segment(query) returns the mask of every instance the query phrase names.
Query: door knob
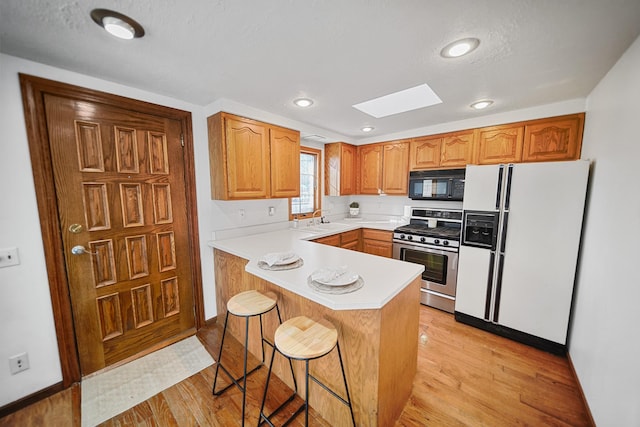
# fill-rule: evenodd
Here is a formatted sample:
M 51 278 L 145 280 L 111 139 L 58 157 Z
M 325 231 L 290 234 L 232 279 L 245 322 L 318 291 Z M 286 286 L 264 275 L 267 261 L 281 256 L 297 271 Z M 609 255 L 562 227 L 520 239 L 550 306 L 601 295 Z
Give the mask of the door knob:
M 87 254 L 96 255 L 96 253 L 91 252 L 81 245 L 76 245 L 71 249 L 71 253 L 74 255 L 78 255 Z

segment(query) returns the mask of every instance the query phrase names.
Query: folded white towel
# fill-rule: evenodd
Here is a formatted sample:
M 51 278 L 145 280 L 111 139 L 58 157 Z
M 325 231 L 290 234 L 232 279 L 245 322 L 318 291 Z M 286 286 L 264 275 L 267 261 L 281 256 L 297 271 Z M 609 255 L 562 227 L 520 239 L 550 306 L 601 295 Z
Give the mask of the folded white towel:
M 259 260 L 265 263 L 270 267 L 277 264 L 286 264 L 290 261 L 291 263 L 296 261 L 299 258 L 297 254 L 293 252 L 278 252 L 274 253 L 267 253 Z
M 311 275 L 311 280 L 322 283 L 328 283 L 342 276 L 347 273 L 347 266 L 341 266 L 337 267 L 329 267 L 321 268 L 315 271 Z

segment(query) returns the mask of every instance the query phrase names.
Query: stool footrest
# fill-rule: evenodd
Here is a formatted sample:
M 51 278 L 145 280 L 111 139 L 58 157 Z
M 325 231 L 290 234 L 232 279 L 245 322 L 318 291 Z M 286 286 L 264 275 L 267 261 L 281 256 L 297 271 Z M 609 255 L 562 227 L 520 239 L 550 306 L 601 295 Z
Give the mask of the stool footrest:
M 238 382 L 242 379 L 244 379 L 244 375 L 237 378 L 234 378 L 228 370 L 221 364 L 219 366 L 223 371 L 231 380 L 232 382 L 217 392 L 213 389 L 213 395 L 219 396 L 220 395 L 232 386 L 235 385 L 240 389 L 240 391 L 244 392 L 244 387 Z M 251 374 L 259 369 L 265 365 L 260 364 L 248 371 L 246 375 L 247 377 Z
M 319 385 L 325 390 L 342 402 L 342 403 L 348 407 L 350 407 L 350 403 L 327 386 L 316 378 L 313 375 L 309 374 L 309 378 Z
M 272 417 L 278 413 L 294 400 L 297 394 L 296 392 L 293 392 L 288 398 L 273 411 L 270 415 L 266 415 L 261 412 L 258 426 L 262 425 L 265 422 L 271 426 L 271 427 L 275 427 L 271 421 L 271 417 Z M 288 425 L 304 408 L 306 406 L 303 404 L 291 415 L 283 425 L 284 426 Z

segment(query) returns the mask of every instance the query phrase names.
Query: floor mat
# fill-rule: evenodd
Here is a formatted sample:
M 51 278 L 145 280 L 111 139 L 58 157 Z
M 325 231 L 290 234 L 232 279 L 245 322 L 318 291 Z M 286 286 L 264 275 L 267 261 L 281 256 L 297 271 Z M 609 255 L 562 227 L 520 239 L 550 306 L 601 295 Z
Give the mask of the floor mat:
M 214 361 L 195 335 L 179 342 L 121 366 L 82 380 L 81 384 L 82 420 L 82 427 L 93 427 L 119 414 L 213 364 Z

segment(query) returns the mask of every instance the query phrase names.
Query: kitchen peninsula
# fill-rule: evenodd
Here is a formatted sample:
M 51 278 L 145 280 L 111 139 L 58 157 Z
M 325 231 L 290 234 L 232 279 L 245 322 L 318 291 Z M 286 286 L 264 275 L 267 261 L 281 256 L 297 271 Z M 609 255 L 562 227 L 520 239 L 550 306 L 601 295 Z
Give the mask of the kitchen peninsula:
M 283 320 L 302 315 L 318 319 L 324 317 L 333 323 L 337 328 L 357 425 L 382 426 L 392 425 L 400 414 L 410 394 L 417 363 L 419 311 L 419 283 L 423 266 L 315 243 L 308 240 L 343 231 L 337 225 L 335 229 L 320 234 L 297 230 L 285 230 L 211 242 L 214 252 L 218 320 L 225 317 L 227 299 L 239 292 L 251 289 L 276 292 Z M 365 286 L 353 292 L 344 294 L 319 293 L 309 286 L 306 279 L 318 268 L 345 266 L 362 278 Z M 316 386 L 312 386 L 309 403 L 333 426 L 351 425 L 346 407 Z M 295 252 L 305 263 L 297 269 L 278 271 L 264 270 L 258 266 L 258 261 L 263 255 L 274 252 Z M 338 392 L 343 390 L 336 351 L 329 356 L 312 362 L 312 370 Z M 293 385 L 285 358 L 276 355 L 274 371 L 289 387 Z M 260 358 L 259 322 L 251 322 L 249 351 Z M 229 331 L 242 342 L 244 333 L 243 321 L 230 316 Z M 277 324 L 276 315 L 265 315 L 264 329 L 267 337 L 272 337 Z M 302 384 L 304 374 L 302 365 L 294 364 L 298 384 Z M 351 224 L 348 229 L 359 228 Z

